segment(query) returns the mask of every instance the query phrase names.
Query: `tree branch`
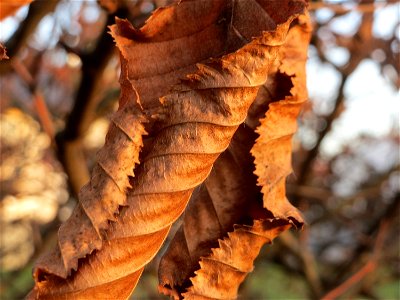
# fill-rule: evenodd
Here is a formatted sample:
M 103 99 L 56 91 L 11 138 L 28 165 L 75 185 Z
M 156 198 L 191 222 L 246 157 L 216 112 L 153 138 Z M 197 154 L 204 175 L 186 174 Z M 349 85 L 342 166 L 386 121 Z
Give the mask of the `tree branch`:
M 35 30 L 37 26 L 45 15 L 46 15 L 55 9 L 59 1 L 60 0 L 53 0 L 49 1 L 35 1 L 30 5 L 27 17 L 23 20 L 17 30 L 10 39 L 6 42 L 5 47 L 7 50 L 7 54 L 10 59 L 6 61 L 3 61 L 0 65 L 0 74 L 3 74 L 7 72 L 12 70 L 11 63 L 14 58 L 25 45 L 27 40 Z
M 372 255 L 366 264 L 362 268 L 341 284 L 326 294 L 321 300 L 330 300 L 338 298 L 366 277 L 370 273 L 374 271 L 377 267 L 380 256 L 389 227 L 389 220 L 382 220 L 379 229 L 375 242 L 374 249 Z

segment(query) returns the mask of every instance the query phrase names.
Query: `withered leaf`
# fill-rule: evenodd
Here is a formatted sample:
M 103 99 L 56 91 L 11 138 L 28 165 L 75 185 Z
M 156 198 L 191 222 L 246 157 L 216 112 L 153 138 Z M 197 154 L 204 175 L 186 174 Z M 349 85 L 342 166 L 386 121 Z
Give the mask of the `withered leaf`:
M 310 36 L 310 27 L 306 17 L 300 16 L 298 21 L 299 25 L 293 26 L 288 34 L 287 41 L 279 53 L 280 71 L 292 76 L 293 87 L 291 90 L 292 96 L 270 104 L 267 114 L 257 131 L 260 135 L 252 151 L 255 157 L 256 171 L 264 196 L 264 206 L 274 215 L 274 219 L 259 221 L 255 221 L 253 225 L 246 230 L 235 228 L 234 232 L 221 242 L 219 247 L 213 250 L 212 254 L 200 260 L 200 269 L 195 272 L 195 277 L 191 278 L 192 285 L 184 295 L 185 299 L 213 298 L 224 299 L 236 298 L 239 285 L 251 269 L 252 264 L 259 251 L 251 252 L 259 248 L 266 242 L 270 241 L 282 231 L 288 229 L 290 222 L 300 226 L 303 221 L 300 214 L 286 199 L 284 181 L 290 170 L 291 137 L 296 129 L 296 119 L 302 104 L 306 100 L 305 75 L 305 66 L 307 46 Z M 260 226 L 260 222 L 268 222 L 277 224 L 271 226 Z M 238 248 L 242 250 L 241 255 L 231 254 Z M 229 277 L 229 284 L 225 284 L 223 278 Z M 282 186 L 275 186 L 273 182 L 279 182 Z M 259 237 L 268 235 L 269 239 L 263 239 Z M 277 163 L 287 167 L 280 169 Z M 263 174 L 259 170 L 269 169 Z M 269 170 L 271 166 L 276 168 Z M 273 191 L 277 188 L 279 192 Z
M 272 201 L 284 208 L 270 210 L 271 215 L 262 215 L 262 204 L 258 206 L 257 199 L 249 186 L 255 184 L 247 172 L 245 165 L 251 163 L 250 169 L 254 168 L 252 160 L 246 159 L 246 153 L 240 154 L 241 164 L 239 170 L 231 167 L 232 162 L 224 158 L 224 152 L 215 163 L 213 172 L 219 172 L 223 180 L 211 176 L 207 179 L 201 192 L 193 195 L 184 217 L 183 225 L 178 230 L 160 264 L 159 274 L 160 282 L 160 291 L 177 299 L 181 298 L 183 294 L 187 298 L 211 298 L 226 299 L 235 298 L 240 284 L 251 269 L 237 269 L 235 265 L 244 263 L 252 265 L 258 251 L 251 255 L 235 256 L 232 264 L 226 261 L 220 261 L 212 254 L 215 250 L 229 256 L 232 249 L 226 247 L 226 243 L 234 243 L 237 229 L 223 240 L 222 246 L 218 249 L 218 239 L 222 239 L 226 231 L 220 230 L 221 225 L 243 224 L 237 221 L 242 217 L 252 217 L 259 220 L 252 226 L 246 226 L 250 230 L 259 226 L 260 222 L 275 223 L 276 227 L 267 227 L 262 230 L 255 230 L 262 235 L 269 236 L 269 239 L 256 239 L 247 231 L 241 231 L 240 236 L 245 236 L 237 246 L 246 249 L 251 248 L 254 242 L 256 250 L 273 238 L 282 230 L 286 230 L 293 217 L 298 224 L 302 221 L 296 209 L 287 202 L 285 195 L 272 195 Z M 301 16 L 291 28 L 285 43 L 281 46 L 274 66 L 270 67 L 268 83 L 259 93 L 258 98 L 249 113 L 247 123 L 254 126 L 256 118 L 267 102 L 272 112 L 268 111 L 266 116 L 257 130 L 260 135 L 254 148 L 266 155 L 266 159 L 256 161 L 260 164 L 279 163 L 283 166 L 290 166 L 291 136 L 295 130 L 297 114 L 306 97 L 304 68 L 310 31 L 305 18 Z M 270 160 L 268 156 L 281 150 L 279 135 L 288 131 L 285 126 L 291 130 L 288 143 L 282 145 L 289 155 L 278 158 L 274 156 Z M 211 198 L 207 190 L 207 183 L 213 180 L 223 196 Z M 266 175 L 271 182 L 278 180 L 283 173 L 271 172 Z M 286 101 L 295 102 L 296 113 L 281 104 Z M 279 138 L 277 144 L 265 142 L 265 135 Z M 218 206 L 226 205 L 230 207 L 229 213 L 219 214 Z M 264 198 L 264 206 L 269 209 L 273 206 L 268 203 L 271 199 L 266 197 L 266 191 L 263 186 Z M 277 118 L 270 118 L 275 112 L 275 107 L 280 104 L 281 116 Z M 239 195 L 237 191 L 239 181 L 248 181 L 248 186 L 242 185 Z M 251 148 L 255 142 L 248 139 L 247 143 Z M 224 169 L 231 169 L 231 176 L 227 175 Z M 232 150 L 234 139 L 227 151 Z M 195 277 L 190 279 L 201 265 Z M 226 276 L 231 273 L 232 277 L 226 280 Z M 189 287 L 189 293 L 182 293 Z M 260 139 L 264 144 L 260 148 Z M 223 280 L 230 283 L 226 285 Z M 287 174 L 283 174 L 285 180 Z M 257 215 L 253 212 L 257 209 Z M 260 166 L 267 168 L 271 166 Z M 207 222 L 207 227 L 203 223 Z
M 52 253 L 44 255 L 37 260 L 34 273 L 36 280 L 40 279 L 42 273 L 52 274 L 65 278 L 74 270 L 78 269 L 78 259 L 82 258 L 94 251 L 102 248 L 105 232 L 110 225 L 110 221 L 115 221 L 120 207 L 127 204 L 127 191 L 131 186 L 128 178 L 134 176 L 133 172 L 135 165 L 139 163 L 139 153 L 143 144 L 142 136 L 146 134 L 144 124 L 147 120 L 141 109 L 138 97 L 130 84 L 125 82 L 127 77 L 122 72 L 121 77 L 121 84 L 125 89 L 120 98 L 120 106 L 117 112 L 112 116 L 110 125 L 103 148 L 97 154 L 97 163 L 94 168 L 90 180 L 81 190 L 79 194 L 79 202 L 71 216 L 60 228 L 58 232 L 58 245 Z
M 261 124 L 256 130 L 259 136 L 251 152 L 255 159 L 256 168 L 255 173 L 258 177 L 258 184 L 262 187 L 262 191 L 264 195 L 264 207 L 272 213 L 274 217 L 289 220 L 297 226 L 301 227 L 304 222 L 300 212 L 290 204 L 286 198 L 285 184 L 286 178 L 292 171 L 291 163 L 292 143 L 292 137 L 297 128 L 297 118 L 303 105 L 307 99 L 305 64 L 307 57 L 308 44 L 311 36 L 311 30 L 309 21 L 307 16 L 300 16 L 298 19 L 298 24 L 291 29 L 288 34 L 287 41 L 278 54 L 278 61 L 280 62 L 279 71 L 290 76 L 292 81 L 291 96 L 287 96 L 279 101 L 271 103 L 266 114 L 265 118 L 261 119 Z
M 291 225 L 286 220 L 272 219 L 266 220 L 256 220 L 252 226 L 240 225 L 235 226 L 234 231 L 229 233 L 227 238 L 219 241 L 219 247 L 212 249 L 212 254 L 200 260 L 200 269 L 195 272 L 196 276 L 191 279 L 192 285 L 184 295 L 184 299 L 236 299 L 239 285 L 243 282 L 248 273 L 253 270 L 253 262 L 258 255 L 262 246 L 266 243 L 269 243 L 283 231 L 288 229 Z
M 270 62 L 275 60 L 279 47 L 284 41 L 291 22 L 304 9 L 305 3 L 300 0 L 270 1 L 186 0 L 156 11 L 144 26 L 139 30 L 134 29 L 127 21 L 120 20 L 110 29 L 121 53 L 121 110 L 139 100 L 145 114 L 157 117 L 157 122 L 148 125 L 149 137 L 139 166 L 135 168 L 135 177 L 130 180 L 132 190 L 126 184 L 128 166 L 122 173 L 100 167 L 98 173 L 105 169 L 121 192 L 126 191 L 127 199 L 105 200 L 102 195 L 96 200 L 82 200 L 68 223 L 62 228 L 65 235 L 59 235 L 59 246 L 54 252 L 39 261 L 35 270 L 36 285 L 29 298 L 73 298 L 77 299 L 101 297 L 106 290 L 112 299 L 125 299 L 133 289 L 144 267 L 156 253 L 167 235 L 171 225 L 183 211 L 193 190 L 207 178 L 216 159 L 229 145 L 231 139 L 239 125 L 245 120 L 249 107 L 256 97 L 260 86 L 265 83 L 269 70 Z M 133 151 L 135 158 L 141 146 L 141 136 L 144 132 L 140 110 L 135 109 L 128 114 L 137 128 L 134 137 L 129 142 L 136 141 Z M 97 187 L 110 187 L 94 171 L 90 185 L 80 193 L 84 197 L 92 192 L 98 193 Z M 109 135 L 109 140 L 118 148 L 122 140 L 115 135 L 124 133 L 128 129 L 115 122 L 115 134 Z M 254 13 L 260 16 L 260 22 L 248 22 L 249 16 Z M 108 148 L 104 155 L 114 154 L 126 159 L 125 155 Z M 116 166 L 105 159 L 99 166 Z M 136 159 L 130 159 L 132 171 Z M 260 13 L 260 7 L 268 13 Z M 69 274 L 71 268 L 78 270 Z
M 212 171 L 206 180 L 193 194 L 184 215 L 183 224 L 178 230 L 170 244 L 166 254 L 162 257 L 159 268 L 160 290 L 164 293 L 179 298 L 180 293 L 189 283 L 189 279 L 198 267 L 199 258 L 210 254 L 212 248 L 218 247 L 218 239 L 222 238 L 226 233 L 233 230 L 233 225 L 251 219 L 251 203 L 257 204 L 258 197 L 258 208 L 262 209 L 262 202 L 260 190 L 256 185 L 256 178 L 254 174 L 253 158 L 250 154 L 250 150 L 254 143 L 256 135 L 252 129 L 247 126 L 240 126 L 233 137 L 228 149 L 223 152 L 214 164 Z

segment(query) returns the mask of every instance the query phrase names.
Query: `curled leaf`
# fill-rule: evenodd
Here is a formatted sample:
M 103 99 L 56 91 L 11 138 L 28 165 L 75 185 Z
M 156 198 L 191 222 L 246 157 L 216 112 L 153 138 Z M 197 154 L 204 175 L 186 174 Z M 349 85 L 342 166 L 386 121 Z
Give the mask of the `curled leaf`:
M 297 128 L 297 118 L 303 105 L 307 99 L 307 94 L 305 70 L 305 64 L 307 57 L 307 52 L 311 31 L 308 18 L 305 15 L 298 18 L 298 25 L 292 27 L 288 34 L 287 41 L 278 54 L 279 67 L 279 71 L 290 76 L 293 86 L 290 91 L 291 95 L 270 104 L 267 112 L 265 118 L 261 119 L 261 124 L 255 131 L 260 135 L 251 151 L 255 159 L 256 168 L 255 173 L 258 177 L 258 183 L 262 188 L 262 192 L 264 195 L 264 207 L 272 213 L 274 217 L 290 220 L 297 226 L 301 226 L 304 222 L 300 212 L 290 204 L 286 198 L 285 187 L 286 178 L 292 171 L 291 163 L 292 143 L 292 137 Z
M 178 299 L 180 294 L 190 283 L 189 278 L 194 275 L 194 271 L 199 268 L 198 264 L 200 257 L 209 255 L 212 248 L 218 247 L 218 239 L 222 238 L 227 232 L 232 231 L 234 224 L 243 222 L 250 218 L 251 210 L 250 203 L 259 200 L 259 206 L 262 210 L 260 189 L 256 185 L 256 178 L 253 173 L 253 159 L 249 152 L 255 140 L 255 133 L 250 127 L 240 126 L 233 138 L 227 150 L 223 152 L 214 164 L 212 171 L 206 180 L 193 194 L 188 206 L 185 211 L 182 225 L 178 230 L 170 244 L 166 253 L 161 259 L 159 270 L 160 289 L 163 293 L 173 296 Z
M 278 204 L 283 203 L 283 209 L 272 210 L 273 215 L 268 215 L 257 201 L 257 195 L 252 187 L 256 182 L 251 175 L 254 167 L 252 159 L 246 158 L 251 154 L 245 151 L 238 156 L 240 160 L 239 167 L 229 155 L 229 151 L 235 150 L 235 137 L 229 147 L 214 165 L 213 171 L 199 192 L 194 194 L 184 216 L 183 224 L 178 230 L 160 264 L 159 274 L 160 282 L 160 291 L 177 299 L 183 295 L 187 298 L 209 298 L 228 299 L 235 298 L 240 284 L 251 269 L 252 263 L 258 251 L 249 256 L 247 253 L 253 244 L 259 249 L 269 239 L 258 239 L 252 236 L 252 231 L 267 235 L 272 234 L 271 238 L 276 236 L 279 231 L 271 231 L 271 227 L 260 230 L 260 223 L 273 224 L 275 217 L 282 231 L 288 229 L 290 217 L 300 221 L 299 214 L 295 208 L 290 206 L 292 212 L 285 207 L 288 203 L 284 195 L 268 195 Z M 260 148 L 260 139 L 267 135 L 280 137 L 284 125 L 295 126 L 298 111 L 306 96 L 303 89 L 299 89 L 305 79 L 303 71 L 306 55 L 297 55 L 296 51 L 305 54 L 307 48 L 308 34 L 307 25 L 298 23 L 307 21 L 302 18 L 291 27 L 285 42 L 280 48 L 277 58 L 271 66 L 267 82 L 260 90 L 257 99 L 250 110 L 246 123 L 253 127 L 259 115 L 264 114 L 268 103 L 273 115 L 275 114 L 274 106 L 285 99 L 290 101 L 297 97 L 302 100 L 296 103 L 296 115 L 286 106 L 282 106 L 279 118 L 263 120 L 257 131 L 262 133 L 254 147 L 255 138 L 241 141 L 240 145 L 246 145 L 247 149 L 255 148 L 267 157 L 263 162 L 274 163 L 275 167 L 290 165 L 290 156 L 284 155 L 278 157 L 282 148 L 291 155 L 291 134 L 289 138 L 289 145 L 280 139 L 275 143 L 264 144 Z M 214 251 L 229 256 L 232 250 L 227 244 L 244 249 L 246 254 L 235 257 L 233 262 L 221 261 L 214 255 Z M 245 226 L 248 230 L 238 232 L 239 225 L 233 230 L 233 224 L 242 224 L 249 216 L 258 220 L 251 226 Z M 278 168 L 267 174 L 271 180 L 279 180 L 282 175 Z M 290 65 L 295 71 L 291 73 L 286 69 L 288 61 L 285 57 L 291 57 Z M 218 239 L 222 239 L 227 231 L 234 231 L 222 241 L 218 249 Z M 224 282 L 228 273 L 237 274 L 228 280 L 228 286 Z M 238 270 L 235 265 L 247 264 L 248 268 Z M 251 136 L 252 130 L 248 128 L 247 136 Z M 210 193 L 210 186 L 218 192 Z M 299 39 L 304 38 L 304 42 L 297 43 Z M 241 127 L 234 136 L 239 135 Z M 267 191 L 263 190 L 265 200 Z M 276 155 L 268 158 L 271 153 Z M 267 118 L 271 113 L 267 111 Z M 188 288 L 188 293 L 183 292 Z
M 291 225 L 285 220 L 270 220 L 257 221 L 251 226 L 239 225 L 235 227 L 234 232 L 228 233 L 228 237 L 219 241 L 219 247 L 212 249 L 212 254 L 200 260 L 200 269 L 194 273 L 197 275 L 191 278 L 192 285 L 184 295 L 184 299 L 236 299 L 239 286 L 243 281 L 249 272 L 253 271 L 253 262 L 258 255 L 262 246 L 266 243 L 269 243 L 282 232 L 288 229 Z
M 79 194 L 79 202 L 71 216 L 60 228 L 58 232 L 58 246 L 52 254 L 41 256 L 36 263 L 34 275 L 38 280 L 43 272 L 53 274 L 66 279 L 72 270 L 78 270 L 78 259 L 82 258 L 94 251 L 102 248 L 105 232 L 110 225 L 110 221 L 115 221 L 121 207 L 127 204 L 126 193 L 130 186 L 129 178 L 134 176 L 133 170 L 139 162 L 139 152 L 143 145 L 142 136 L 146 134 L 144 127 L 146 118 L 140 108 L 138 100 L 134 98 L 134 91 L 131 85 L 125 88 L 131 89 L 131 94 L 121 94 L 120 107 L 116 113 L 112 116 L 110 125 L 103 148 L 97 154 L 97 163 L 94 168 L 90 180 L 81 190 Z M 124 85 L 124 73 L 120 77 Z
M 271 63 L 278 53 L 278 46 L 283 43 L 291 22 L 304 10 L 305 1 L 293 0 L 260 2 L 263 9 L 271 10 L 270 15 L 261 14 L 263 21 L 250 26 L 247 20 L 250 13 L 257 12 L 259 3 L 255 1 L 201 0 L 187 0 L 157 11 L 140 30 L 134 29 L 127 21 L 117 20 L 117 24 L 111 27 L 111 32 L 121 52 L 121 109 L 130 105 L 137 94 L 145 115 L 157 116 L 157 122 L 149 123 L 149 135 L 139 166 L 135 168 L 135 177 L 130 179 L 131 189 L 126 185 L 127 201 L 113 200 L 111 206 L 101 204 L 111 203 L 102 198 L 95 202 L 86 203 L 82 200 L 66 229 L 70 228 L 75 238 L 59 237 L 59 246 L 53 254 L 40 261 L 35 270 L 36 284 L 30 298 L 97 298 L 108 288 L 114 299 L 125 299 L 134 287 L 144 267 L 154 256 L 161 246 L 172 224 L 182 213 L 194 189 L 207 178 L 216 159 L 229 146 L 231 139 L 238 127 L 246 118 L 248 109 L 255 99 L 260 86 L 266 82 Z M 113 174 L 112 181 L 118 189 L 120 183 L 126 184 L 125 177 L 115 176 L 114 170 L 107 170 L 106 174 Z M 141 133 L 145 132 L 139 130 L 131 141 L 137 141 L 136 149 L 140 149 Z M 98 219 L 92 219 L 88 209 L 101 215 Z M 122 140 L 112 134 L 109 140 L 117 140 L 116 148 Z M 276 8 L 282 5 L 291 9 L 277 12 Z M 100 180 L 96 181 L 98 188 L 107 186 Z M 70 267 L 78 270 L 69 275 Z M 116 130 L 121 135 L 125 130 Z M 110 149 L 105 153 L 116 153 Z M 134 165 L 135 158 L 129 162 Z M 80 238 L 81 231 L 86 234 Z M 87 195 L 84 188 L 82 195 Z
M 306 100 L 305 77 L 304 73 L 307 47 L 310 36 L 309 20 L 307 16 L 300 16 L 297 23 L 289 30 L 287 41 L 281 48 L 278 55 L 279 66 L 278 70 L 291 76 L 292 82 L 291 95 L 282 100 L 270 103 L 268 111 L 257 130 L 260 135 L 252 149 L 252 153 L 255 157 L 256 169 L 255 173 L 259 175 L 258 182 L 263 184 L 262 189 L 264 196 L 264 206 L 272 214 L 273 218 L 256 220 L 252 226 L 237 225 L 233 232 L 219 242 L 219 247 L 213 249 L 210 255 L 200 258 L 199 263 L 200 267 L 191 279 L 191 285 L 183 295 L 185 299 L 236 299 L 239 286 L 246 276 L 252 269 L 253 262 L 263 244 L 270 242 L 281 232 L 288 229 L 292 224 L 301 225 L 303 221 L 299 212 L 286 200 L 284 182 L 290 168 L 291 138 L 296 128 L 296 119 L 302 104 Z M 175 296 L 180 296 L 176 293 L 170 293 Z M 264 169 L 264 173 L 259 172 Z

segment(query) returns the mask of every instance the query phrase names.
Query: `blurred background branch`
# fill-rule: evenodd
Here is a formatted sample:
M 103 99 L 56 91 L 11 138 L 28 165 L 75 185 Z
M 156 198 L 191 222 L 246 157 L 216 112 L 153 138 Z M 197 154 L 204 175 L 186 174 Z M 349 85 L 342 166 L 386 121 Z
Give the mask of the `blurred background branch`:
M 35 31 L 38 25 L 42 18 L 54 10 L 57 5 L 58 0 L 53 0 L 49 1 L 34 1 L 29 7 L 28 13 L 25 19 L 19 24 L 18 28 L 12 36 L 5 44 L 7 50 L 7 54 L 11 59 L 4 61 L 0 64 L 0 74 L 10 71 L 10 65 L 16 56 L 22 48 L 26 46 L 27 40 Z

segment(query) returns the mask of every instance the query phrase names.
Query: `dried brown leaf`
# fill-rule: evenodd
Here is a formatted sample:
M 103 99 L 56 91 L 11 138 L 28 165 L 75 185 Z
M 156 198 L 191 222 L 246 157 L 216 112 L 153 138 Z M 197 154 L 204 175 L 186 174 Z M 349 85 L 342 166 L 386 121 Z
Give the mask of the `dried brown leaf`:
M 158 122 L 149 126 L 150 137 L 143 151 L 143 157 L 131 181 L 132 189 L 128 189 L 126 203 L 122 198 L 112 202 L 111 208 L 103 204 L 111 203 L 101 195 L 97 202 L 81 201 L 68 225 L 64 225 L 65 231 L 59 238 L 59 246 L 54 253 L 39 261 L 35 270 L 36 284 L 29 297 L 56 299 L 65 297 L 77 299 L 100 297 L 106 289 L 112 299 L 125 299 L 134 287 L 144 267 L 156 253 L 164 240 L 171 225 L 183 211 L 194 188 L 206 179 L 217 157 L 228 147 L 233 134 L 246 117 L 249 107 L 254 100 L 261 85 L 265 83 L 271 62 L 276 58 L 278 45 L 282 44 L 291 22 L 304 8 L 304 1 L 297 0 L 273 1 L 239 1 L 233 2 L 226 0 L 187 0 L 157 11 L 139 31 L 135 29 L 126 21 L 120 20 L 110 29 L 122 54 L 121 108 L 129 107 L 135 97 L 139 98 L 145 113 L 157 115 Z M 109 171 L 113 182 L 122 190 L 118 183 L 126 184 L 125 177 L 119 177 L 119 172 Z M 249 13 L 258 13 L 264 22 L 248 24 Z M 136 132 L 134 153 L 139 152 L 142 131 Z M 113 223 L 109 221 L 120 205 L 124 205 Z M 104 181 L 92 176 L 92 180 L 100 187 L 105 187 Z M 115 147 L 119 147 L 121 142 L 117 136 L 111 134 L 110 143 L 116 138 Z M 135 117 L 131 122 L 141 128 L 142 119 Z M 256 9 L 260 4 L 271 13 L 261 13 Z M 81 194 L 86 195 L 87 191 L 99 192 L 97 188 L 93 189 L 86 187 Z M 83 239 L 67 237 L 72 232 L 76 238 L 83 232 Z M 69 270 L 77 267 L 77 271 L 68 276 Z M 276 30 L 262 32 L 270 29 L 281 23 Z M 119 153 L 109 148 L 106 153 Z M 198 63 L 221 55 L 203 64 Z M 259 36 L 243 47 L 254 36 Z M 88 211 L 94 212 L 92 220 Z M 289 9 L 276 10 L 284 6 Z M 116 134 L 121 134 L 122 130 L 116 130 Z M 129 162 L 134 165 L 136 158 Z M 187 79 L 180 81 L 187 74 Z
M 291 90 L 291 96 L 287 96 L 281 100 L 270 104 L 266 116 L 261 120 L 261 124 L 256 130 L 259 136 L 251 152 L 255 159 L 256 168 L 255 173 L 258 177 L 258 184 L 262 187 L 262 191 L 264 195 L 264 207 L 272 213 L 274 217 L 290 220 L 297 226 L 301 227 L 304 222 L 300 212 L 290 204 L 286 198 L 285 187 L 286 178 L 292 171 L 291 163 L 292 143 L 292 137 L 297 128 L 297 118 L 303 105 L 307 99 L 305 64 L 307 57 L 307 51 L 310 38 L 311 30 L 308 18 L 302 15 L 298 20 L 299 25 L 294 26 L 288 33 L 287 41 L 279 53 L 278 60 L 280 62 L 279 71 L 291 76 L 293 86 Z
M 213 262 L 212 249 L 218 246 L 218 242 L 228 231 L 232 231 L 234 224 L 244 224 L 236 221 L 244 218 L 252 217 L 266 219 L 267 214 L 262 212 L 262 204 L 257 203 L 257 196 L 251 187 L 255 182 L 251 175 L 254 167 L 252 159 L 247 158 L 251 153 L 245 151 L 239 155 L 240 165 L 228 159 L 229 155 L 228 151 L 234 150 L 234 138 L 230 146 L 215 163 L 213 171 L 205 183 L 201 192 L 194 194 L 186 211 L 183 224 L 178 230 L 160 264 L 159 274 L 160 282 L 160 291 L 177 299 L 186 288 L 191 286 L 189 279 L 199 267 L 199 260 L 201 265 L 200 270 L 192 281 L 194 285 L 186 297 L 207 297 L 223 299 L 236 296 L 237 289 L 248 271 L 237 277 L 229 279 L 230 292 L 225 294 L 223 282 L 216 282 L 214 287 L 209 286 L 214 277 L 227 272 L 224 268 L 219 267 L 219 262 Z M 303 71 L 306 57 L 307 44 L 308 38 L 308 29 L 297 24 L 291 27 L 285 44 L 280 47 L 278 58 L 275 62 L 276 66 L 270 68 L 270 72 L 267 83 L 260 91 L 257 99 L 250 110 L 248 118 L 246 122 L 254 126 L 258 115 L 265 112 L 267 103 L 273 108 L 284 100 L 290 101 L 297 97 L 301 99 L 296 107 L 296 113 L 307 96 L 303 91 L 305 76 Z M 281 109 L 280 119 L 263 119 L 258 131 L 262 133 L 255 148 L 260 150 L 260 139 L 265 137 L 265 133 L 274 136 L 280 135 L 283 127 L 289 124 L 289 128 L 296 124 L 296 116 L 284 105 Z M 275 214 L 279 213 L 285 214 L 284 218 L 280 215 L 281 222 L 287 225 L 291 217 L 299 221 L 299 214 L 296 209 L 292 207 L 293 215 L 285 208 L 281 211 L 271 211 Z M 280 140 L 275 144 L 269 143 L 262 148 L 263 153 L 274 154 L 281 149 Z M 267 160 L 268 163 L 278 161 L 282 166 L 290 165 L 290 155 Z M 207 183 L 213 182 L 213 187 L 220 193 L 211 198 Z M 270 180 L 277 180 L 282 174 L 278 172 L 272 172 L 268 174 Z M 255 257 L 244 256 L 235 258 L 238 264 L 240 260 L 252 262 Z M 249 149 L 253 146 L 254 140 L 248 139 L 240 143 Z M 288 204 L 284 195 L 274 199 L 276 203 Z M 254 239 L 246 236 L 241 247 L 250 247 L 249 241 Z M 291 154 L 290 144 L 284 143 L 283 147 Z M 288 65 L 294 68 L 291 74 L 287 69 Z M 226 209 L 223 214 L 218 208 L 222 206 Z M 224 241 L 230 242 L 232 235 Z M 222 224 L 229 227 L 222 230 Z M 258 217 L 253 213 L 257 209 Z M 268 131 L 262 132 L 268 126 Z M 202 287 L 206 282 L 206 288 Z M 235 136 L 240 133 L 239 129 Z
M 211 173 L 204 183 L 193 194 L 184 215 L 183 223 L 176 233 L 160 263 L 159 270 L 160 291 L 167 295 L 179 298 L 180 293 L 190 284 L 190 278 L 199 267 L 200 257 L 209 255 L 212 248 L 218 247 L 218 239 L 222 239 L 228 232 L 233 231 L 233 224 L 241 224 L 254 218 L 265 217 L 266 213 L 262 205 L 262 199 L 261 188 L 256 186 L 257 178 L 254 173 L 254 157 L 249 153 L 258 135 L 253 131 L 259 124 L 259 119 L 264 116 L 269 103 L 283 98 L 285 94 L 290 95 L 290 90 L 292 86 L 290 77 L 278 72 L 278 67 L 270 66 L 267 81 L 259 90 L 257 97 L 250 108 L 244 125 L 239 127 L 232 139 L 228 149 L 223 152 L 214 164 Z
M 200 259 L 200 269 L 195 272 L 195 276 L 191 280 L 192 286 L 188 287 L 188 292 L 183 293 L 184 299 L 236 299 L 239 286 L 246 276 L 252 269 L 253 262 L 263 244 L 269 242 L 281 232 L 289 228 L 291 224 L 301 225 L 303 221 L 299 212 L 286 200 L 284 181 L 290 170 L 291 138 L 296 128 L 296 119 L 301 107 L 307 96 L 305 85 L 305 65 L 308 42 L 310 37 L 309 19 L 305 16 L 300 16 L 297 22 L 291 28 L 287 37 L 287 41 L 281 48 L 278 55 L 280 64 L 279 71 L 291 76 L 293 86 L 290 95 L 279 101 L 271 103 L 268 111 L 257 130 L 260 135 L 251 152 L 255 156 L 256 170 L 255 174 L 259 175 L 258 181 L 262 184 L 262 191 L 264 195 L 264 205 L 273 215 L 273 219 L 256 220 L 252 226 L 246 226 L 246 230 L 239 226 L 224 239 L 220 243 L 219 247 L 212 250 L 212 254 Z M 180 297 L 179 292 L 166 290 L 173 296 Z M 283 176 L 283 187 L 276 186 L 274 182 L 282 183 Z M 266 173 L 259 173 L 262 169 Z M 281 168 L 277 163 L 285 167 Z
M 135 176 L 133 172 L 135 165 L 139 163 L 139 153 L 143 144 L 142 136 L 146 134 L 144 127 L 146 118 L 140 108 L 137 95 L 134 99 L 134 88 L 125 82 L 125 74 L 121 74 L 121 85 L 125 85 L 125 92 L 121 94 L 119 110 L 111 117 L 111 122 L 103 148 L 97 154 L 97 163 L 94 168 L 90 180 L 81 190 L 79 196 L 79 202 L 71 216 L 60 228 L 58 232 L 58 246 L 52 254 L 41 256 L 36 263 L 34 275 L 38 280 L 42 273 L 50 273 L 65 278 L 74 270 L 78 269 L 78 259 L 82 258 L 94 251 L 102 248 L 105 232 L 110 227 L 110 221 L 115 221 L 121 207 L 127 204 L 127 191 L 131 186 L 128 178 Z
M 242 223 L 251 218 L 251 204 L 256 204 L 258 199 L 258 208 L 262 209 L 262 197 L 259 189 L 256 185 L 256 178 L 253 173 L 254 169 L 253 158 L 250 154 L 250 150 L 254 143 L 256 135 L 252 129 L 247 126 L 240 126 L 226 151 L 222 153 L 215 163 L 209 176 L 203 184 L 194 192 L 184 215 L 183 224 L 178 230 L 170 244 L 166 253 L 161 259 L 159 270 L 160 290 L 164 293 L 178 298 L 181 291 L 190 283 L 189 278 L 194 275 L 194 271 L 199 268 L 198 264 L 200 257 L 209 255 L 212 248 L 218 247 L 218 241 L 228 232 L 233 230 L 233 224 Z
M 194 273 L 197 275 L 191 279 L 192 285 L 184 295 L 184 299 L 236 299 L 239 286 L 243 281 L 249 272 L 253 271 L 253 262 L 258 255 L 262 246 L 266 243 L 271 243 L 274 238 L 291 226 L 287 221 L 275 219 L 275 220 L 270 219 L 262 221 L 258 220 L 251 226 L 239 225 L 235 227 L 234 232 L 228 233 L 228 237 L 219 242 L 219 247 L 212 249 L 212 254 L 200 260 L 200 269 Z

